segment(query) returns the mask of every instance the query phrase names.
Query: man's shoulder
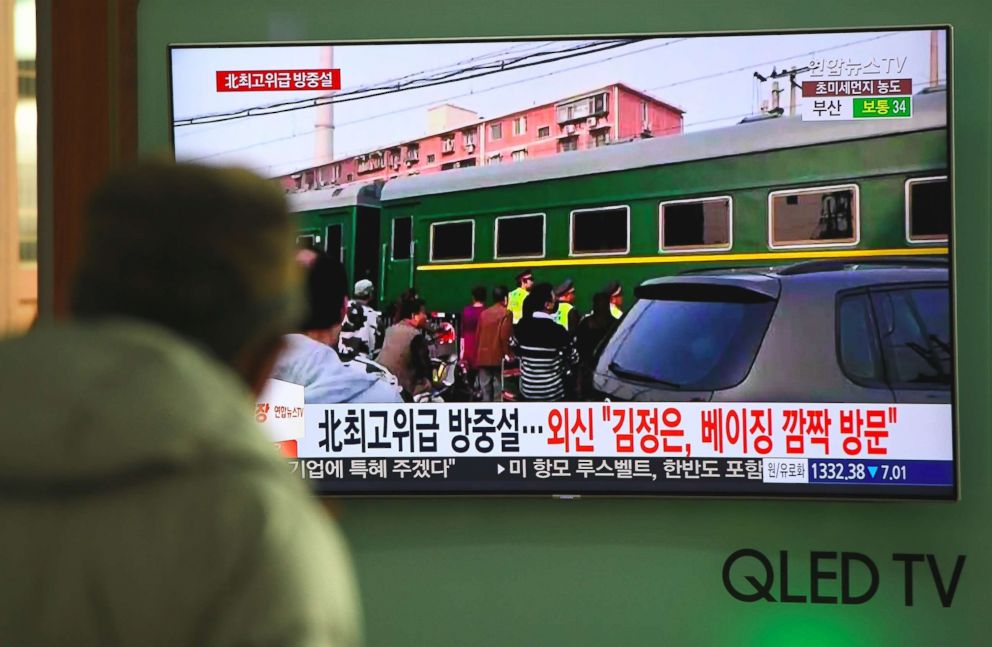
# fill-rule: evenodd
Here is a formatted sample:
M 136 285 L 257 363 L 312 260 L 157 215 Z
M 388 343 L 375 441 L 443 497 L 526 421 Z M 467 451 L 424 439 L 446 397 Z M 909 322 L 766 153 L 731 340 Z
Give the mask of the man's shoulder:
M 493 320 L 497 320 L 512 315 L 507 308 L 501 304 L 496 305 L 493 305 L 483 310 L 481 314 L 481 318 L 488 321 Z

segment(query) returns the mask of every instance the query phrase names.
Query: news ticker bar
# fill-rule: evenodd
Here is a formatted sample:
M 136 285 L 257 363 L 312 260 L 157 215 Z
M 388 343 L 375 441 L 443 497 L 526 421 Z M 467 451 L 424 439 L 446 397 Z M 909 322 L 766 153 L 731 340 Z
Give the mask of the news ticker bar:
M 294 475 L 305 480 L 329 483 L 388 483 L 397 491 L 417 488 L 417 484 L 427 481 L 488 486 L 497 483 L 519 486 L 558 482 L 572 486 L 608 483 L 617 490 L 661 491 L 695 489 L 734 491 L 740 489 L 759 491 L 767 487 L 790 486 L 859 485 L 886 489 L 910 486 L 951 488 L 954 484 L 954 465 L 952 461 L 860 460 L 837 460 L 778 458 L 638 458 L 600 457 L 594 458 L 550 457 L 486 458 L 461 456 L 424 458 L 298 458 L 289 460 Z

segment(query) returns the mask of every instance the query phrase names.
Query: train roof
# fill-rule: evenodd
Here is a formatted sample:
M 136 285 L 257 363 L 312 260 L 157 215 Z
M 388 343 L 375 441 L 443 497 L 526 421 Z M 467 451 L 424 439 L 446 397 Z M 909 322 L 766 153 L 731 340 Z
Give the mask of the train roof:
M 504 164 L 489 165 L 393 179 L 385 185 L 381 197 L 383 202 L 505 185 L 724 157 L 827 143 L 946 128 L 946 90 L 933 91 L 923 91 L 913 96 L 912 117 L 908 119 L 872 119 L 841 121 L 803 121 L 799 116 L 773 118 L 704 131 L 635 141 L 587 150 Z
M 291 213 L 346 206 L 378 206 L 382 188 L 382 182 L 370 182 L 365 184 L 356 183 L 339 186 L 333 185 L 319 189 L 287 194 Z

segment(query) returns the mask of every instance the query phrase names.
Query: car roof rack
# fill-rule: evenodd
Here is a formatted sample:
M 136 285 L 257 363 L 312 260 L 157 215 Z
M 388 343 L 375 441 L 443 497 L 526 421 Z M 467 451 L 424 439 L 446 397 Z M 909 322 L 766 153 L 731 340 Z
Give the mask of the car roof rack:
M 805 261 L 789 265 L 777 270 L 776 273 L 782 276 L 791 276 L 823 272 L 838 271 L 850 268 L 851 265 L 866 266 L 933 267 L 948 267 L 948 260 L 946 256 L 940 257 L 893 256 L 887 257 L 849 258 L 827 259 Z
M 695 275 L 713 273 L 731 273 L 740 274 L 744 273 L 759 274 L 764 274 L 777 271 L 781 266 L 756 265 L 754 266 L 721 266 L 682 270 L 678 274 L 679 276 L 688 275 Z
M 682 270 L 678 275 L 696 275 L 716 273 L 755 274 L 773 274 L 781 276 L 787 276 L 843 270 L 853 265 L 866 266 L 933 267 L 947 267 L 949 262 L 947 256 L 931 256 L 927 257 L 911 256 L 892 256 L 890 257 L 860 257 L 829 259 L 816 259 L 788 264 L 741 266 L 721 266 Z

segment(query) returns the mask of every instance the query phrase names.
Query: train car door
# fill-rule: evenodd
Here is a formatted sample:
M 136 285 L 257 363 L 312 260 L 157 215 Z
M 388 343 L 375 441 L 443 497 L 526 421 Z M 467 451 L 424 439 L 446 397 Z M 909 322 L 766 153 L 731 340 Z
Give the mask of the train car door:
M 343 264 L 345 261 L 344 255 L 343 234 L 343 224 L 331 224 L 326 227 L 325 250 L 328 255 L 332 258 L 338 258 Z
M 378 264 L 380 253 L 380 215 L 381 211 L 378 207 L 366 206 L 357 206 L 355 214 L 355 234 L 353 254 L 353 268 L 352 281 L 356 282 L 363 279 L 371 280 L 375 285 L 379 270 Z M 381 295 L 381 286 L 376 286 L 379 290 Z
M 394 299 L 404 290 L 413 285 L 414 260 L 413 218 L 409 215 L 393 217 L 389 225 L 388 239 L 381 244 L 381 268 L 382 280 L 381 293 L 390 300 Z

